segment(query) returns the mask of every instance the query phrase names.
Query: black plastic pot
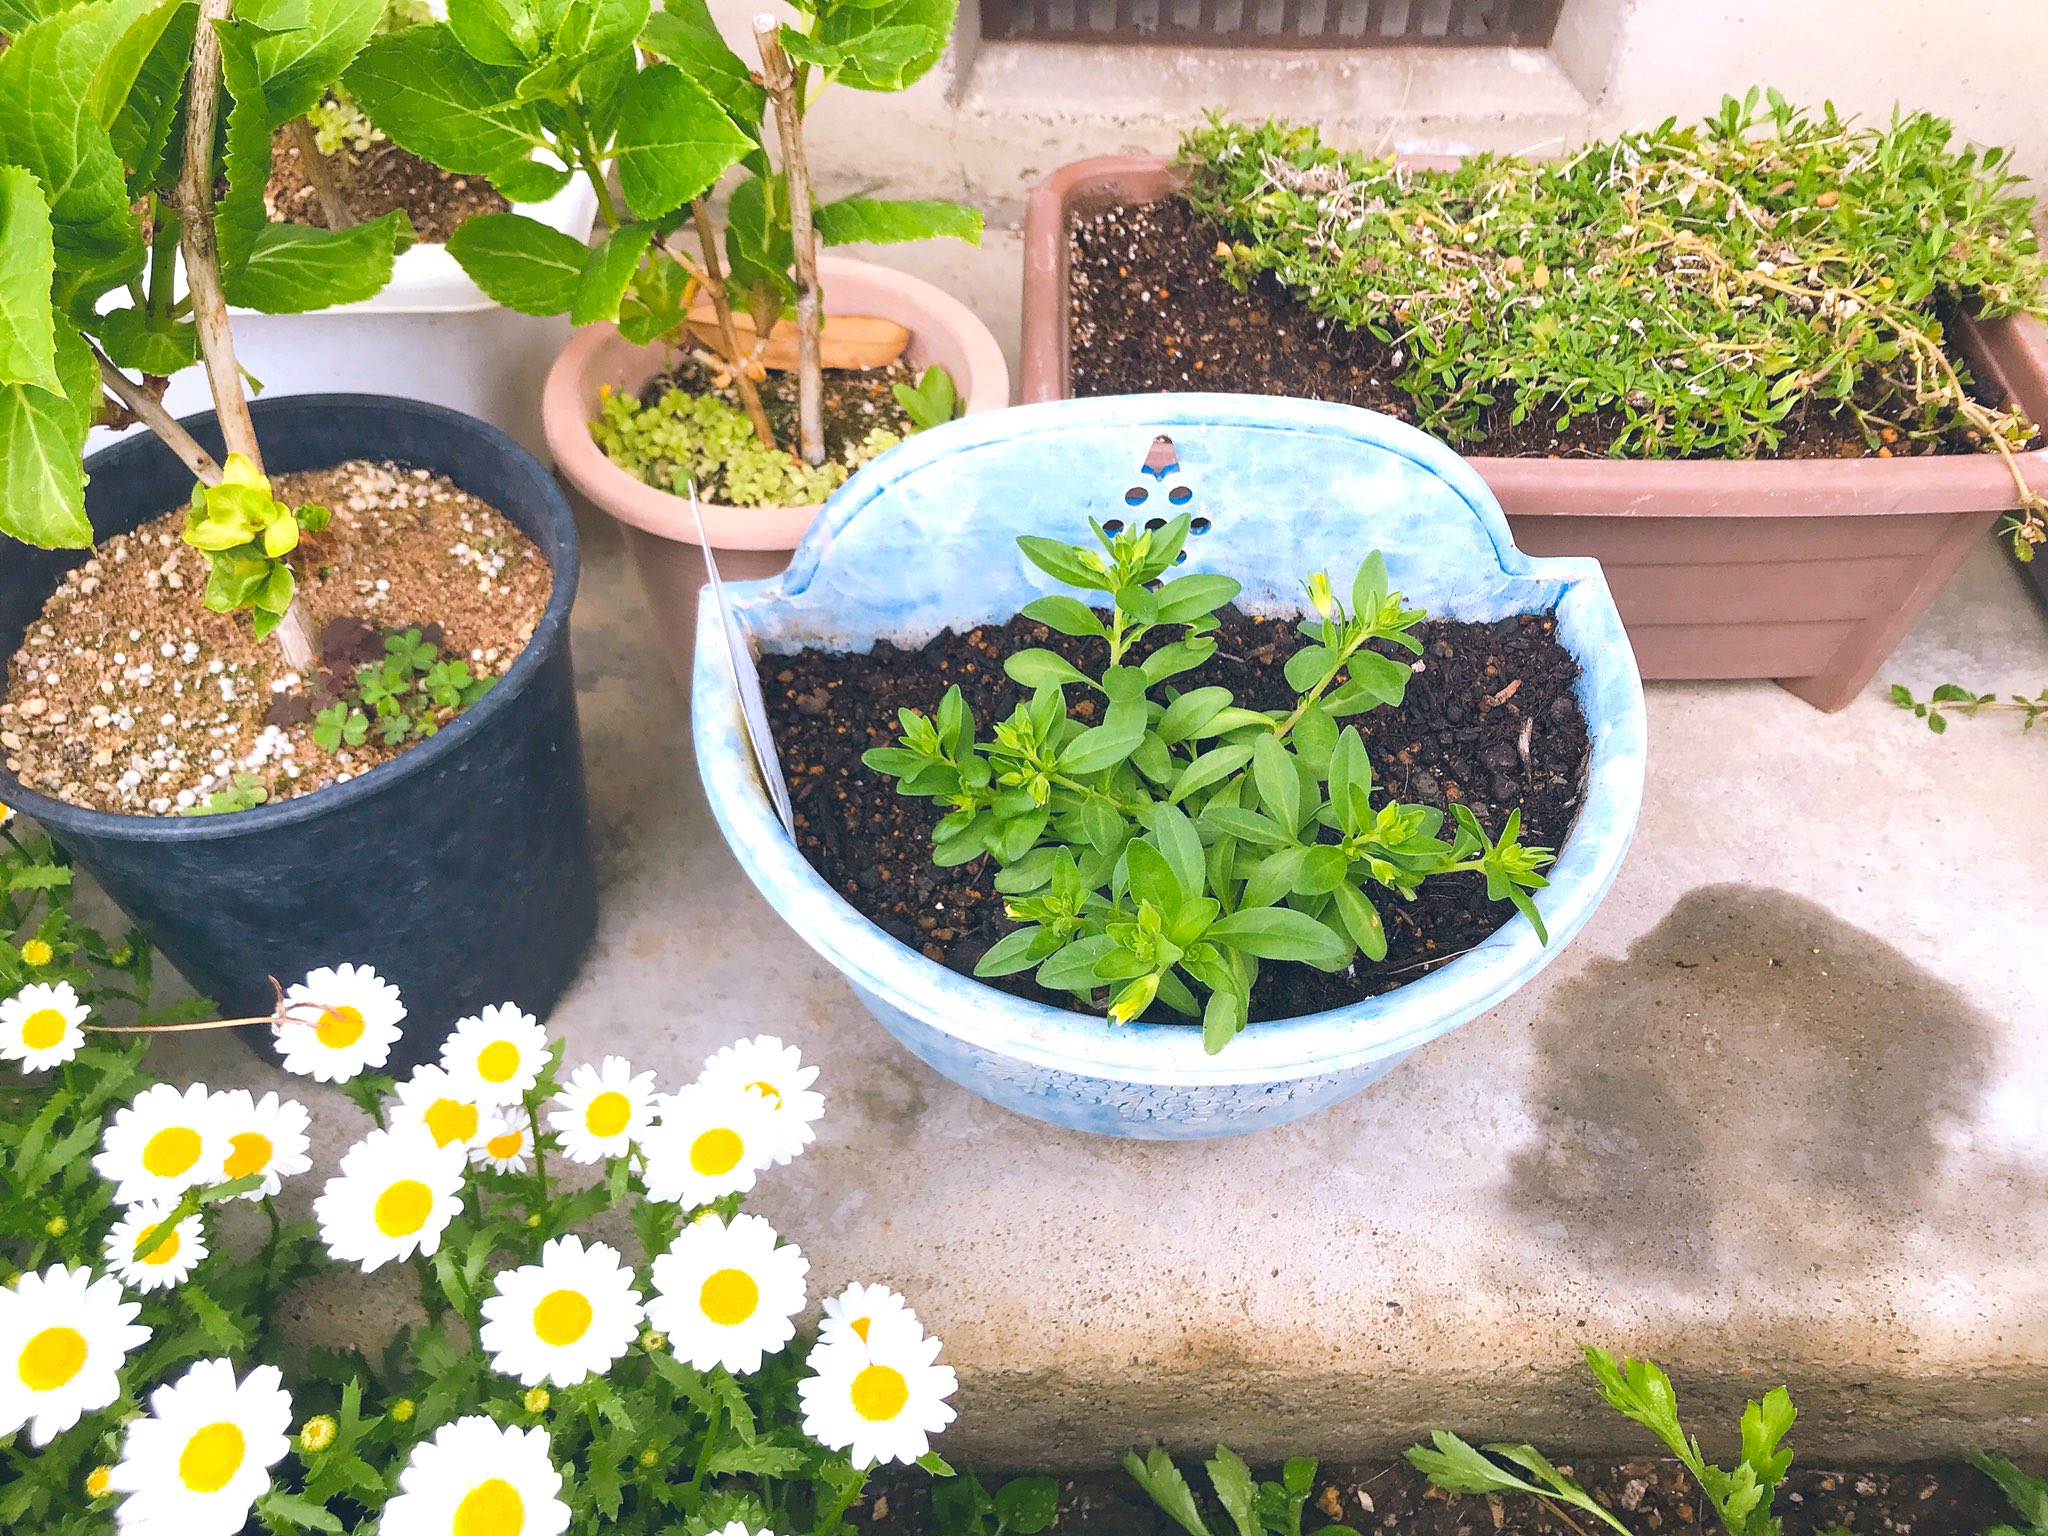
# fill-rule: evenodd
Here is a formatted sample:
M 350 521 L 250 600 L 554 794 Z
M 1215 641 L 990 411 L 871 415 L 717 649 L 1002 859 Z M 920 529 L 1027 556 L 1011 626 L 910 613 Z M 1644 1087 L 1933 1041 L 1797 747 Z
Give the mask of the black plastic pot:
M 367 963 L 400 988 L 409 1012 L 400 1055 L 429 1054 L 456 1016 L 505 999 L 545 1016 L 571 981 L 596 925 L 596 891 L 571 663 L 569 617 L 580 569 L 570 507 L 548 470 L 501 430 L 440 406 L 382 396 L 334 394 L 259 400 L 252 409 L 269 472 L 321 469 L 354 458 L 387 459 L 440 473 L 500 510 L 532 538 L 553 568 L 552 596 L 530 642 L 497 686 L 438 734 L 356 779 L 248 812 L 194 818 L 129 816 L 70 806 L 26 788 L 0 770 L 0 798 L 40 823 L 134 920 L 193 986 L 236 1015 L 269 1011 L 272 975 L 287 984 L 321 964 Z M 89 458 L 88 514 L 100 539 L 131 530 L 189 497 L 191 473 L 152 436 L 139 434 Z M 0 656 L 12 655 L 64 573 L 87 558 L 86 551 L 42 552 L 10 544 L 0 556 Z M 185 425 L 217 456 L 223 447 L 212 413 L 185 418 Z

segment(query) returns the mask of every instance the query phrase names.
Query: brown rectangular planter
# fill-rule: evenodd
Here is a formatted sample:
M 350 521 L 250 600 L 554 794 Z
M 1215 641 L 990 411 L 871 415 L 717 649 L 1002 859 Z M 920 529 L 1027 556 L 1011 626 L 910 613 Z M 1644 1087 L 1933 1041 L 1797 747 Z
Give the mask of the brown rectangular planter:
M 1838 709 L 1855 698 L 1974 545 L 2018 500 L 2011 476 L 1999 456 L 1988 454 L 1893 459 L 1716 461 L 1472 457 L 1469 462 L 1498 496 L 1521 549 L 1533 555 L 1591 555 L 1602 562 L 1646 679 L 1772 678 L 1821 709 Z M 1069 396 L 1069 255 L 1072 224 L 1109 207 L 1162 201 L 1176 194 L 1182 181 L 1164 161 L 1150 157 L 1101 157 L 1062 166 L 1035 190 L 1026 219 L 1022 329 L 1022 399 L 1029 402 Z M 2028 317 L 1958 324 L 1954 337 L 1980 377 L 1996 382 L 2036 421 L 2048 420 L 2048 331 Z M 2048 491 L 2048 449 L 2022 455 L 2031 484 Z

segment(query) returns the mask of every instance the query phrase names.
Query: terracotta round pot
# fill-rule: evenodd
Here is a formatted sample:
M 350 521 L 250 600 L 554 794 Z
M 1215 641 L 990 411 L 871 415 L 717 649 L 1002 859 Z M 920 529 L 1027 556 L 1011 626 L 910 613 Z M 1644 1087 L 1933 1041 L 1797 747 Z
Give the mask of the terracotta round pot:
M 647 484 L 616 466 L 593 441 L 588 425 L 599 413 L 601 387 L 638 392 L 665 366 L 668 354 L 662 345 L 633 346 L 608 323 L 580 329 L 549 370 L 542 401 L 545 434 L 559 471 L 583 496 L 620 522 L 655 624 L 679 681 L 687 687 L 694 650 L 698 593 L 709 578 L 688 500 Z M 911 334 L 907 357 L 919 369 L 934 364 L 949 370 L 966 414 L 1003 408 L 1010 400 L 1009 369 L 995 337 L 972 311 L 945 292 L 913 276 L 853 258 L 827 255 L 819 263 L 827 317 L 835 313 L 878 316 L 905 325 Z M 775 508 L 737 508 L 700 499 L 699 509 L 723 578 L 740 581 L 779 573 L 823 503 Z

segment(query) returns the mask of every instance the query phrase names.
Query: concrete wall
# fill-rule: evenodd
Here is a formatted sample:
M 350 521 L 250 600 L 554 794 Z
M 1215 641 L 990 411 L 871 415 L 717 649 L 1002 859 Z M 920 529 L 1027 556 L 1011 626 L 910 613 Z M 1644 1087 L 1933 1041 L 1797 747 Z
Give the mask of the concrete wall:
M 1167 151 L 1208 106 L 1315 119 L 1344 141 L 1409 149 L 1546 151 L 1671 115 L 1700 116 L 1725 92 L 1770 83 L 1801 103 L 1831 98 L 1846 109 L 1882 117 L 1898 102 L 1947 114 L 1969 138 L 2016 147 L 2022 172 L 2048 182 L 2048 0 L 1981 0 L 1960 6 L 1928 0 L 1569 0 L 1550 49 L 1414 49 L 1278 52 L 983 42 L 974 0 L 967 0 L 949 59 L 910 92 L 888 99 L 835 90 L 818 105 L 811 142 L 826 196 L 867 188 L 903 195 L 950 196 L 982 204 L 997 227 L 1016 219 L 1032 185 L 1056 164 L 1097 153 Z M 758 2 L 713 0 L 722 24 L 739 40 Z

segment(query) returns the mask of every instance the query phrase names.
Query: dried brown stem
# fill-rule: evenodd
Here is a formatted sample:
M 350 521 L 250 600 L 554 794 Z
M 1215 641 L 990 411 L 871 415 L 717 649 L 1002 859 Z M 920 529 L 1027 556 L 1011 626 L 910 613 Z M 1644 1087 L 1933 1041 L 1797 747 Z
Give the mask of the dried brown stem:
M 156 397 L 130 379 L 95 347 L 94 353 L 99 365 L 104 387 L 135 420 L 145 425 L 177 455 L 200 481 L 211 486 L 221 479 L 221 467 L 166 409 Z
M 188 99 L 182 163 L 177 192 L 181 247 L 199 347 L 227 452 L 242 454 L 261 471 L 261 453 L 237 363 L 220 272 L 214 216 L 214 150 L 222 68 L 221 45 L 216 27 L 232 17 L 234 0 L 200 0 L 188 78 Z M 301 602 L 295 597 L 275 632 L 289 665 L 309 678 L 315 667 L 315 652 Z
M 759 441 L 772 450 L 777 444 L 754 381 L 746 371 L 746 353 L 740 344 L 724 276 L 716 233 L 706 203 L 700 198 L 690 205 L 700 247 L 702 268 L 699 280 L 714 308 L 734 385 Z
M 292 120 L 288 130 L 299 158 L 301 169 L 321 208 L 326 227 L 331 230 L 351 229 L 359 222 L 342 195 L 324 156 L 320 153 L 314 128 L 303 115 Z
M 756 15 L 753 26 L 763 65 L 763 83 L 773 105 L 782 151 L 782 167 L 789 200 L 797 292 L 799 438 L 801 457 L 812 466 L 823 463 L 825 456 L 822 422 L 821 299 L 817 266 L 817 238 L 813 223 L 809 173 L 801 129 L 802 111 L 790 62 L 779 40 L 780 21 L 771 14 Z

